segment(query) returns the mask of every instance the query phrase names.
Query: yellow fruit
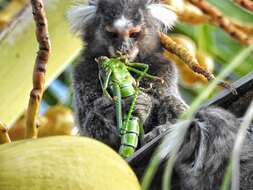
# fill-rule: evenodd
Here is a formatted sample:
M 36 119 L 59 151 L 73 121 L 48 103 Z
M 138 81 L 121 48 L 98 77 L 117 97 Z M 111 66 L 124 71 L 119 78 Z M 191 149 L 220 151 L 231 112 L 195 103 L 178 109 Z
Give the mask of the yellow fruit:
M 164 56 L 168 59 L 174 61 L 177 66 L 178 69 L 180 74 L 180 83 L 184 86 L 191 87 L 200 83 L 204 84 L 208 82 L 206 78 L 201 75 L 194 72 L 182 61 L 176 56 L 169 52 L 165 51 Z M 193 55 L 195 56 L 199 63 L 201 67 L 206 69 L 210 72 L 212 73 L 214 68 L 214 62 L 212 58 L 203 52 L 199 51 L 196 52 L 196 47 L 194 42 L 189 38 L 185 36 L 181 35 L 172 35 L 171 37 L 174 41 L 183 46 Z
M 204 14 L 203 13 L 200 9 L 188 2 L 185 2 L 183 9 L 179 14 L 178 16 L 180 21 L 192 24 L 200 24 L 208 22 L 209 18 Z
M 48 109 L 43 116 L 47 119 L 47 122 L 44 122 L 39 128 L 38 137 L 54 136 L 59 135 L 71 135 L 72 131 L 74 127 L 74 117 L 72 111 L 68 108 L 64 106 L 58 105 L 59 106 L 54 106 Z
M 196 52 L 196 47 L 195 42 L 188 37 L 184 35 L 178 34 L 173 34 L 175 35 L 170 35 L 171 39 L 177 43 L 185 47 L 188 51 L 194 55 Z
M 207 70 L 212 72 L 214 69 L 215 64 L 214 63 L 213 59 L 208 55 L 202 51 L 198 50 L 196 54 L 196 57 L 201 67 L 206 68 Z
M 69 190 L 140 190 L 140 186 L 135 175 L 126 162 L 114 151 L 105 145 L 97 141 L 88 138 L 60 136 L 62 137 L 55 137 L 43 138 L 36 140 L 27 140 L 19 141 L 8 144 L 0 145 L 0 190 L 62 190 L 64 189 Z
M 0 122 L 0 146 L 1 144 L 10 143 L 10 139 L 8 133 L 8 131 L 4 124 Z
M 184 1 L 182 0 L 162 0 L 161 2 L 165 4 L 170 5 L 177 10 L 175 11 L 177 12 L 182 12 L 184 7 Z
M 13 0 L 6 6 L 4 10 L 0 11 L 0 29 L 6 26 L 23 8 L 28 1 L 29 0 L 21 0 L 17 1 Z
M 38 133 L 38 137 L 44 137 L 62 135 L 72 135 L 72 131 L 74 128 L 74 117 L 72 111 L 64 106 L 58 105 L 59 106 L 54 106 L 48 109 L 43 116 L 38 117 L 38 127 L 39 125 Z M 9 130 L 9 135 L 12 141 L 14 141 L 24 139 L 25 135 L 26 125 L 26 111 L 15 123 Z
M 24 139 L 25 135 L 26 121 L 26 111 L 15 123 L 9 130 L 8 132 L 11 140 L 13 141 L 18 140 Z
M 188 68 L 184 68 L 183 70 L 182 68 L 182 74 L 181 76 L 182 80 L 182 84 L 190 87 L 199 84 L 204 84 L 208 83 L 207 79 L 201 75 L 195 73 Z M 198 59 L 199 65 L 203 68 L 204 68 L 210 72 L 211 73 L 213 72 L 214 68 L 214 62 L 212 58 L 203 52 L 199 51 L 197 51 L 196 55 L 197 61 Z

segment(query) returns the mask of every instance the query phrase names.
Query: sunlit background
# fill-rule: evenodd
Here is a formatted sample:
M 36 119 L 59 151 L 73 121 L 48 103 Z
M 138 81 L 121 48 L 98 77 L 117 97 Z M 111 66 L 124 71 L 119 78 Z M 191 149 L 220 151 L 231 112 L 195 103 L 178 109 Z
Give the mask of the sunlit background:
M 30 13 L 30 9 L 27 4 L 29 0 L 0 0 L 0 46 L 1 50 L 0 55 L 0 64 L 1 88 L 0 99 L 4 101 L 0 109 L 1 119 L 10 126 L 18 117 L 25 110 L 31 87 L 31 82 L 32 70 L 37 46 L 33 33 L 34 27 Z M 71 74 L 74 66 L 78 61 L 78 53 L 81 47 L 81 43 L 77 35 L 71 34 L 66 18 L 66 10 L 74 4 L 67 0 L 47 0 L 45 2 L 47 9 L 52 46 L 53 52 L 48 67 L 46 83 L 48 87 L 44 95 L 40 112 L 42 115 L 49 107 L 60 104 L 72 108 L 72 99 Z M 215 74 L 219 73 L 245 46 L 233 39 L 221 29 L 215 26 L 208 24 L 192 24 L 179 21 L 175 27 L 171 32 L 174 40 L 188 48 L 189 51 L 196 55 L 202 67 L 206 68 Z M 181 74 L 179 82 L 184 99 L 189 103 L 201 92 L 208 82 L 202 77 L 198 76 L 192 72 L 181 61 L 175 60 Z M 234 4 L 230 1 L 222 1 L 222 4 L 214 0 L 209 0 L 209 2 L 216 6 L 227 16 L 236 23 L 248 27 L 251 34 L 253 33 L 253 15 Z M 226 79 L 232 82 L 245 75 L 253 70 L 253 57 L 252 55 Z M 16 93 L 9 94 L 12 88 L 16 88 Z M 222 89 L 218 87 L 213 96 Z M 163 1 L 169 3 L 174 1 Z M 15 99 L 15 105 L 12 104 Z M 7 114 L 6 109 L 9 110 Z

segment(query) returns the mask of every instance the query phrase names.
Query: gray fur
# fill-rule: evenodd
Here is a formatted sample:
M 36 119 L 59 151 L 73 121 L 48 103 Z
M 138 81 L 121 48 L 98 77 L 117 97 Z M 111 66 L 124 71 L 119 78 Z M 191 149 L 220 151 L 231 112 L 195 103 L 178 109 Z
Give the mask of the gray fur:
M 88 5 L 82 4 L 80 2 L 78 6 L 76 6 L 72 7 L 68 12 L 67 16 L 69 21 L 71 25 L 72 31 L 77 32 L 83 32 L 88 22 L 94 17 L 96 13 L 99 0 L 89 0 Z M 158 1 L 151 0 L 147 0 L 146 3 L 147 10 L 148 10 L 153 18 L 157 20 L 161 24 L 159 28 L 160 31 L 163 32 L 168 30 L 172 28 L 177 20 L 177 16 L 175 12 L 168 7 L 163 4 L 158 3 Z
M 181 147 L 177 156 L 177 160 L 175 164 L 175 173 L 179 179 L 178 183 L 181 190 L 218 190 L 221 186 L 226 168 L 232 153 L 233 147 L 239 127 L 242 122 L 229 112 L 219 108 L 209 108 L 200 110 L 196 116 L 195 120 L 190 127 L 185 126 L 181 126 L 181 128 L 173 129 L 170 135 L 170 141 L 168 137 L 167 144 L 177 144 L 177 146 Z M 252 132 L 249 131 L 243 145 L 240 158 L 240 178 L 241 190 L 253 189 L 253 149 Z M 174 149 L 170 149 L 165 153 L 168 154 Z
M 137 44 L 138 54 L 132 60 L 150 65 L 149 73 L 163 78 L 165 82 L 163 85 L 159 83 L 145 79 L 140 84 L 142 88 L 149 88 L 150 83 L 155 83 L 153 89 L 148 92 L 142 92 L 138 98 L 135 114 L 141 118 L 144 124 L 144 130 L 147 133 L 157 127 L 157 133 L 163 132 L 170 123 L 175 123 L 178 117 L 187 107 L 179 94 L 177 80 L 177 71 L 174 65 L 162 56 L 162 48 L 157 34 L 160 30 L 162 23 L 151 15 L 147 8 L 153 1 L 149 2 L 142 0 L 99 0 L 96 3 L 96 13 L 84 22 L 79 29 L 86 46 L 82 53 L 80 63 L 75 67 L 73 79 L 75 112 L 78 126 L 82 135 L 95 138 L 118 150 L 120 143 L 119 135 L 115 125 L 115 117 L 114 102 L 103 96 L 98 77 L 99 69 L 94 59 L 100 56 L 112 56 L 114 51 L 121 47 L 122 41 L 107 34 L 104 27 L 111 24 L 118 16 L 123 14 L 134 23 L 142 26 L 142 30 L 139 38 L 135 39 L 128 39 L 129 46 L 127 46 L 127 50 L 131 53 L 132 49 L 131 44 Z M 168 144 L 169 150 L 173 150 L 174 145 L 181 147 L 177 159 L 175 166 L 175 172 L 180 180 L 179 185 L 182 190 L 217 190 L 221 184 L 226 166 L 228 162 L 240 121 L 231 114 L 221 109 L 201 109 L 196 116 L 196 121 L 188 128 L 181 127 L 172 129 L 172 136 L 171 140 Z M 253 175 L 253 170 L 252 134 L 248 134 L 247 138 L 243 147 L 241 157 L 241 171 L 240 182 L 242 190 L 253 189 L 252 177 Z M 127 112 L 132 98 L 127 98 L 122 101 L 123 112 Z M 137 23 L 134 20 L 132 12 L 139 14 L 139 19 Z M 153 137 L 147 136 L 147 142 Z
M 112 51 L 115 51 L 121 47 L 122 39 L 112 37 L 105 30 L 105 26 L 113 23 L 115 19 L 123 15 L 135 25 L 141 26 L 141 31 L 138 38 L 129 38 L 126 43 L 131 44 L 126 48 L 129 54 L 133 48 L 138 48 L 138 53 L 132 61 L 145 63 L 150 66 L 149 73 L 164 78 L 165 84 L 145 79 L 139 84 L 143 88 L 150 88 L 150 83 L 154 83 L 153 89 L 148 92 L 143 92 L 139 95 L 134 114 L 140 117 L 144 125 L 145 132 L 151 131 L 154 127 L 166 123 L 169 117 L 175 123 L 175 119 L 188 107 L 179 95 L 177 80 L 177 71 L 175 65 L 162 56 L 163 49 L 160 43 L 158 33 L 164 24 L 152 16 L 148 7 L 156 1 L 149 2 L 142 0 L 99 0 L 96 4 L 96 14 L 88 18 L 79 18 L 79 22 L 85 23 L 85 27 L 80 23 L 78 30 L 80 30 L 86 47 L 83 51 L 80 62 L 76 67 L 74 71 L 73 81 L 74 93 L 74 100 L 76 119 L 82 135 L 93 137 L 104 142 L 117 150 L 120 143 L 118 135 L 115 125 L 115 120 L 114 103 L 105 97 L 102 97 L 102 92 L 98 78 L 99 69 L 95 60 L 96 57 L 103 56 L 113 56 Z M 129 98 L 122 101 L 124 114 L 128 111 L 131 100 Z M 79 15 L 85 15 L 90 14 L 81 12 L 82 7 L 77 11 Z M 164 113 L 161 119 L 157 114 L 161 112 Z M 178 110 L 172 109 L 174 104 L 179 108 Z M 77 15 L 71 15 L 70 11 L 70 17 L 74 17 Z M 131 47 L 133 43 L 135 47 Z
M 76 33 L 78 32 L 82 33 L 85 29 L 86 26 L 88 22 L 94 18 L 96 11 L 96 6 L 94 5 L 88 5 L 90 6 L 84 5 L 79 5 L 74 7 L 69 10 L 67 16 L 71 25 L 71 30 Z

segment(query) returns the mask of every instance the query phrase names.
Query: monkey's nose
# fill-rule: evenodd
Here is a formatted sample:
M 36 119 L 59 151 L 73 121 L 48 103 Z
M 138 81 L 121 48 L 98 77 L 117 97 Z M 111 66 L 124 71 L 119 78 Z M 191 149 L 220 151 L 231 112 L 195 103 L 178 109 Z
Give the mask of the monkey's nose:
M 141 28 L 140 26 L 136 26 L 134 27 L 126 28 L 122 30 L 118 30 L 118 35 L 122 38 L 128 38 L 133 34 L 140 33 L 141 29 Z
M 129 36 L 129 31 L 127 30 L 122 31 L 118 32 L 119 37 L 123 39 L 130 37 Z
M 122 46 L 121 44 L 120 51 L 123 53 L 128 53 L 130 49 L 129 43 L 127 41 L 123 41 Z

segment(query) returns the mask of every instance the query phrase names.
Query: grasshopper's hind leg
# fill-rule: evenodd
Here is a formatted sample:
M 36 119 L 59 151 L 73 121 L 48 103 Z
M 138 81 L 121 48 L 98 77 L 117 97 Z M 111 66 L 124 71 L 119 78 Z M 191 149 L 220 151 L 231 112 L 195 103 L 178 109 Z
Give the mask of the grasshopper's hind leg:
M 127 69 L 131 72 L 133 72 L 141 76 L 141 78 L 139 77 L 141 79 L 143 76 L 151 79 L 154 80 L 161 81 L 159 82 L 164 83 L 164 80 L 162 78 L 154 76 L 144 72 L 145 71 L 141 71 L 137 69 L 135 69 L 135 68 L 131 66 L 127 66 Z
M 140 121 L 138 117 L 132 117 L 136 103 L 138 94 L 139 94 L 139 90 L 137 89 L 136 89 L 129 111 L 127 115 L 127 117 L 123 125 L 123 130 L 121 136 L 122 134 L 121 141 L 121 146 L 119 152 L 122 157 L 127 158 L 132 155 L 133 155 L 138 145 L 138 141 L 141 129 L 140 125 Z
M 128 66 L 133 67 L 137 67 L 145 69 L 143 70 L 145 71 L 140 71 L 139 75 L 140 75 L 136 80 L 136 82 L 139 82 L 147 73 L 149 69 L 149 65 L 142 63 L 127 63 Z
M 103 95 L 111 99 L 112 99 L 110 95 L 107 90 L 109 84 L 111 73 L 112 75 L 112 71 L 109 71 L 108 74 L 107 72 L 105 77 L 103 81 L 102 73 L 100 70 L 99 75 L 99 80 L 103 91 Z
M 121 96 L 120 86 L 115 82 L 113 82 L 113 98 L 115 105 L 116 118 L 117 122 L 117 127 L 121 134 L 122 129 L 123 130 L 122 113 Z

